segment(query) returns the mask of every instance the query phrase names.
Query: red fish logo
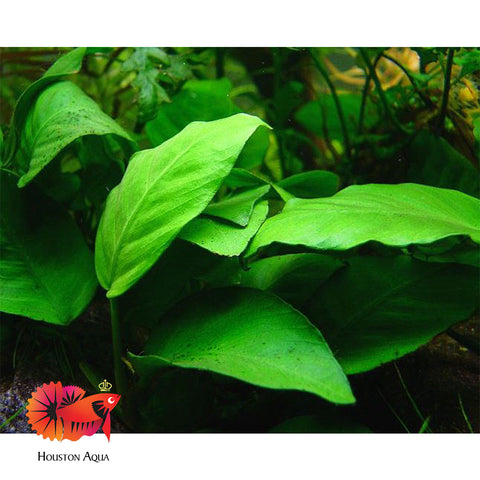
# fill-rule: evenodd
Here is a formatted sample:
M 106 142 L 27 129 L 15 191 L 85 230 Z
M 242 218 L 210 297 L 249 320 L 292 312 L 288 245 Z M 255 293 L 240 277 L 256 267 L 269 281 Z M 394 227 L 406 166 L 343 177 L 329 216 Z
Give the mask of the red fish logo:
M 61 382 L 55 383 L 51 382 L 35 389 L 27 404 L 27 416 L 33 431 L 44 438 L 55 439 L 61 441 L 65 439 L 75 441 L 85 435 L 90 436 L 94 434 L 101 428 L 109 440 L 111 427 L 110 413 L 117 404 L 121 397 L 117 394 L 107 393 L 96 394 L 85 397 L 85 391 L 77 386 L 62 386 Z

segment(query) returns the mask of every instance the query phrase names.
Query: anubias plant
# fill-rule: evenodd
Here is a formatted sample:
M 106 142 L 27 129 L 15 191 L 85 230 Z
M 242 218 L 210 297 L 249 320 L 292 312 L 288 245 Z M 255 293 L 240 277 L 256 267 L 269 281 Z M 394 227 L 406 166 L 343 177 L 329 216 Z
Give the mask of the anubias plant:
M 480 200 L 461 191 L 414 183 L 353 185 L 338 191 L 339 178 L 326 170 L 309 171 L 274 180 L 255 169 L 263 160 L 273 136 L 271 128 L 260 118 L 244 113 L 229 99 L 230 83 L 226 80 L 189 80 L 170 102 L 157 107 L 158 113 L 145 127 L 152 148 L 139 149 L 134 137 L 100 109 L 97 104 L 67 77 L 79 71 L 89 51 L 79 48 L 62 57 L 19 97 L 2 151 L 1 206 L 0 308 L 4 312 L 67 327 L 91 302 L 99 283 L 110 303 L 115 389 L 124 396 L 124 420 L 135 425 L 136 399 L 146 395 L 169 397 L 169 389 L 151 391 L 151 379 L 179 369 L 205 370 L 271 389 L 288 389 L 309 392 L 337 405 L 356 402 L 347 375 L 368 371 L 417 349 L 437 334 L 470 317 L 478 304 L 478 245 L 480 241 Z

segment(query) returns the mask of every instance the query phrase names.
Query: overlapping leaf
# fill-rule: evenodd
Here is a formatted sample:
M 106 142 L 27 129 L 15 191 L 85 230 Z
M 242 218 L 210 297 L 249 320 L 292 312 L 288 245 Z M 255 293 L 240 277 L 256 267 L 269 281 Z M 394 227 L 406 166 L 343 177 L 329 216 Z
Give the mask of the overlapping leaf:
M 250 240 L 256 233 L 267 217 L 268 211 L 268 202 L 261 200 L 254 208 L 249 221 L 246 227 L 239 227 L 226 222 L 203 216 L 196 218 L 186 225 L 179 234 L 179 238 L 198 245 L 218 255 L 231 256 L 239 256 L 246 248 Z
M 406 149 L 406 153 L 408 164 L 408 177 L 409 181 L 445 188 L 449 188 L 459 190 L 469 195 L 480 196 L 480 177 L 478 172 L 471 162 L 455 149 L 444 139 L 427 132 L 420 132 Z
M 227 117 L 240 112 L 239 108 L 230 99 L 231 84 L 226 78 L 216 80 L 207 80 L 197 81 L 193 80 L 186 82 L 179 94 L 173 98 L 171 103 L 162 105 L 159 110 L 155 119 L 147 123 L 146 129 L 149 139 L 155 147 L 178 133 L 192 121 L 211 121 Z
M 154 149 L 142 151 L 133 156 L 121 183 L 110 193 L 98 230 L 96 242 L 96 269 L 101 285 L 108 290 L 107 296 L 115 297 L 129 289 L 156 261 L 184 226 L 204 210 L 230 171 L 248 139 L 259 127 L 267 125 L 257 118 L 242 113 L 225 119 L 211 122 L 194 122 L 173 138 Z
M 287 191 L 294 196 L 300 198 L 315 198 L 332 196 L 337 192 L 339 185 L 339 177 L 334 173 L 324 170 L 313 170 L 288 177 L 278 182 L 279 186 Z
M 319 290 L 312 298 L 308 316 L 322 332 L 345 371 L 350 374 L 366 371 L 413 351 L 453 324 L 467 319 L 479 305 L 479 283 L 478 270 L 470 266 L 451 264 L 433 264 L 412 259 L 408 256 L 401 255 L 394 257 L 355 257 L 348 259 L 349 266 L 336 272 Z
M 19 139 L 20 133 L 30 108 L 39 92 L 48 85 L 64 77 L 78 72 L 81 68 L 84 57 L 87 52 L 86 47 L 81 47 L 75 49 L 60 57 L 45 73 L 41 78 L 36 81 L 25 90 L 17 101 L 13 115 L 7 145 L 6 160 L 10 161 L 13 157 L 15 153 Z
M 252 289 L 230 288 L 205 292 L 183 302 L 165 318 L 152 335 L 145 348 L 145 357 L 131 356 L 134 365 L 144 363 L 151 366 L 175 366 L 208 370 L 230 376 L 260 386 L 279 389 L 292 389 L 308 391 L 336 403 L 346 404 L 355 402 L 347 380 L 319 331 L 300 313 L 274 295 Z
M 16 156 L 17 165 L 23 174 L 18 183 L 21 188 L 27 184 L 66 147 L 78 138 L 88 135 L 114 135 L 128 142 L 133 142 L 128 134 L 112 119 L 101 110 L 99 106 L 78 87 L 70 82 L 63 81 L 50 86 L 41 93 L 30 110 L 22 131 L 19 150 Z
M 26 316 L 33 319 L 61 325 L 67 324 L 77 317 L 88 304 L 93 296 L 97 285 L 92 254 L 86 245 L 80 232 L 70 217 L 59 206 L 30 187 L 24 190 L 17 190 L 14 177 L 1 174 L 1 193 L 0 284 L 0 310 L 8 313 Z
M 275 256 L 261 259 L 250 264 L 248 270 L 240 266 L 238 260 L 230 259 L 220 262 L 202 274 L 201 279 L 211 285 L 219 287 L 234 285 L 249 287 L 271 291 L 296 307 L 300 307 L 338 268 L 342 267 L 343 263 L 327 255 L 312 253 L 300 253 Z
M 247 251 L 247 255 L 252 255 L 260 248 L 275 242 L 292 245 L 302 245 L 312 248 L 326 250 L 345 250 L 370 241 L 376 241 L 391 246 L 402 247 L 412 244 L 426 244 L 452 236 L 469 236 L 475 243 L 480 243 L 480 200 L 457 191 L 414 184 L 382 185 L 380 183 L 348 187 L 332 197 L 311 200 L 295 199 L 288 201 L 282 213 L 267 220 L 254 238 Z

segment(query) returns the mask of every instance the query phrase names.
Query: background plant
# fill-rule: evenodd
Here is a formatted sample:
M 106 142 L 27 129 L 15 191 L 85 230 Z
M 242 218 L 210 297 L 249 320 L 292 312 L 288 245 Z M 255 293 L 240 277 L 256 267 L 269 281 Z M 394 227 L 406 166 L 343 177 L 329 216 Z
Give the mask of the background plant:
M 63 374 L 96 382 L 110 372 L 123 399 L 122 418 L 131 429 L 142 431 L 252 430 L 257 431 L 365 431 L 365 418 L 350 405 L 355 403 L 355 383 L 361 374 L 413 352 L 444 330 L 472 354 L 478 353 L 478 339 L 450 328 L 478 311 L 478 275 L 480 239 L 478 49 L 240 49 L 80 48 L 68 51 L 3 49 L 2 60 L 1 212 L 2 216 L 1 263 L 2 357 L 15 359 L 26 336 L 36 337 L 36 355 L 53 343 Z M 104 312 L 105 292 L 109 303 L 112 339 L 110 348 L 105 345 L 108 316 L 103 314 L 93 331 L 71 323 L 85 310 Z M 404 393 L 419 415 L 417 431 L 429 431 L 432 419 L 422 415 L 397 369 Z M 45 65 L 62 53 L 41 76 L 36 67 Z M 90 347 L 84 352 L 74 347 L 86 339 Z M 469 419 L 460 400 L 461 420 Z

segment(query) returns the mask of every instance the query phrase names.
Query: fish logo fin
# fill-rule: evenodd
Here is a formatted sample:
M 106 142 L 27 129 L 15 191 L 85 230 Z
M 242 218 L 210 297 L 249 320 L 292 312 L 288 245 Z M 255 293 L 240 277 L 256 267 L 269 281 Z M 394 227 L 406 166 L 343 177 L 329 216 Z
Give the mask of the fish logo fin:
M 77 386 L 70 385 L 63 387 L 63 393 L 61 402 L 59 407 L 64 407 L 72 404 L 80 400 L 84 397 L 86 392 L 81 388 Z
M 63 395 L 63 390 L 61 382 L 51 382 L 48 384 L 44 384 L 33 392 L 27 404 L 27 411 L 26 415 L 33 431 L 40 435 L 53 441 L 53 439 L 61 440 L 63 435 L 63 420 L 58 416 L 57 411 Z
M 97 419 L 99 420 L 85 422 L 69 421 L 65 421 L 64 432 L 63 438 L 68 440 L 75 441 L 84 436 L 90 436 L 96 433 L 99 429 L 102 423 L 102 419 Z

